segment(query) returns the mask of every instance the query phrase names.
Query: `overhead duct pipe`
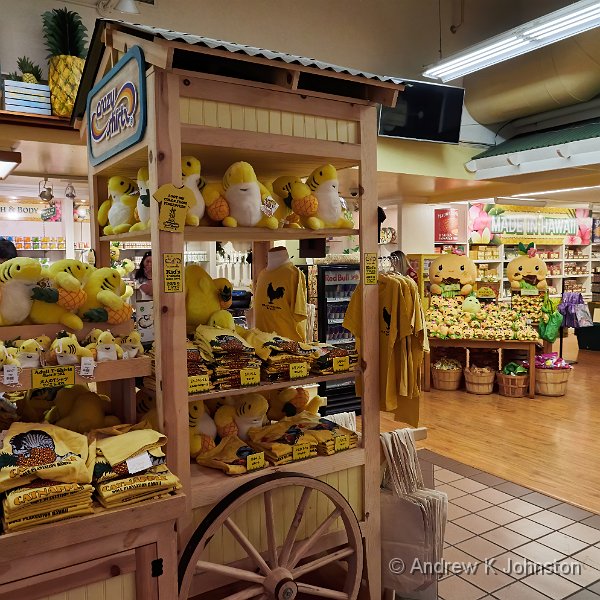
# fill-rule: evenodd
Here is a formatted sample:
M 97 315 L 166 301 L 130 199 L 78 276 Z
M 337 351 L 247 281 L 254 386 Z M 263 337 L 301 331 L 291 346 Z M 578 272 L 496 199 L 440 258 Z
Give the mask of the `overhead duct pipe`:
M 481 124 L 499 123 L 587 101 L 600 94 L 600 35 L 597 29 L 579 35 L 466 76 L 463 81 L 466 107 L 473 118 Z

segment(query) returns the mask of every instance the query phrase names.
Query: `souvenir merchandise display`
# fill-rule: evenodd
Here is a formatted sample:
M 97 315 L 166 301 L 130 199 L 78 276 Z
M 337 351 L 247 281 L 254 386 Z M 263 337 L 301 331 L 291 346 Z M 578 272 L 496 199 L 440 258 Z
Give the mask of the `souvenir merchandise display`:
M 251 393 L 246 395 L 233 397 L 234 404 L 230 405 L 226 404 L 218 408 L 215 413 L 214 418 L 218 435 L 222 438 L 231 435 L 236 436 L 244 441 L 248 440 L 248 431 L 252 428 L 261 427 L 265 422 L 267 413 L 269 406 L 265 397 L 257 393 Z
M 127 233 L 136 222 L 135 211 L 139 194 L 135 181 L 120 175 L 115 175 L 108 180 L 108 191 L 109 199 L 102 203 L 98 210 L 98 222 L 103 228 L 103 234 L 108 235 Z
M 18 257 L 7 260 L 0 265 L 0 326 L 15 325 L 22 323 L 28 318 L 33 303 L 32 290 L 41 277 L 42 268 L 39 262 L 30 258 Z
M 544 294 L 528 295 L 524 295 L 517 293 L 511 296 L 510 304 L 512 309 L 520 314 L 530 322 L 537 323 L 539 322 L 542 315 L 542 306 L 544 302 Z
M 379 309 L 378 313 L 379 347 L 380 410 L 395 412 L 395 419 L 417 427 L 419 418 L 419 402 L 421 390 L 421 371 L 424 353 L 429 351 L 428 338 L 424 311 L 417 284 L 409 277 L 390 272 L 378 276 Z M 344 327 L 353 333 L 359 347 L 361 335 L 361 300 L 359 284 L 352 296 L 344 320 Z
M 556 353 L 536 355 L 535 360 L 535 366 L 537 371 L 536 386 L 536 393 L 545 396 L 563 396 L 566 392 L 569 378 L 572 370 L 572 366 Z M 524 366 L 528 366 L 526 362 Z
M 306 281 L 304 275 L 291 261 L 286 247 L 278 247 L 269 250 L 267 260 L 267 267 L 258 274 L 254 292 L 254 308 L 255 324 L 257 328 L 267 332 L 275 332 L 280 335 L 299 342 L 306 342 L 306 327 L 304 322 L 307 317 L 307 300 Z
M 450 391 L 458 390 L 462 380 L 463 370 L 463 366 L 458 360 L 445 357 L 442 357 L 433 364 L 431 368 L 432 374 L 433 384 L 436 389 Z
M 241 475 L 248 472 L 248 467 L 249 457 L 254 455 L 260 459 L 258 468 L 265 467 L 264 455 L 250 446 L 236 436 L 227 436 L 221 440 L 217 446 L 206 452 L 197 455 L 196 460 L 197 464 L 207 467 L 221 470 L 228 475 Z
M 270 188 L 273 197 L 279 206 L 273 215 L 278 219 L 280 227 L 295 228 L 299 228 L 302 217 L 311 217 L 316 212 L 317 206 L 317 200 L 311 193 L 310 188 L 302 182 L 301 178 L 292 175 L 277 178 L 272 184 Z
M 306 412 L 316 415 L 323 400 L 318 395 L 311 399 L 307 389 L 302 387 L 295 388 L 291 387 L 276 391 L 268 394 L 269 407 L 267 416 L 272 421 L 280 420 L 286 417 L 294 416 L 302 412 Z
M 217 427 L 212 417 L 207 411 L 203 400 L 195 400 L 188 403 L 190 454 L 191 458 L 193 458 L 215 448 L 215 440 L 217 436 Z
M 114 269 L 105 267 L 94 270 L 88 277 L 84 285 L 84 290 L 87 296 L 86 300 L 78 309 L 77 313 L 84 321 L 106 323 L 116 325 L 131 319 L 132 307 L 127 301 L 134 291 L 124 283 L 120 274 Z
M 432 295 L 440 295 L 444 297 L 453 297 L 458 295 L 467 296 L 473 291 L 473 285 L 477 278 L 477 268 L 474 262 L 465 255 L 457 254 L 443 254 L 436 258 L 430 263 L 429 270 L 430 291 Z
M 527 246 L 521 243 L 519 249 L 521 255 L 513 259 L 508 263 L 507 270 L 507 275 L 512 292 L 519 291 L 523 294 L 530 291 L 533 292 L 545 291 L 548 286 L 546 279 L 548 269 L 544 260 L 536 256 L 536 251 L 532 242 Z

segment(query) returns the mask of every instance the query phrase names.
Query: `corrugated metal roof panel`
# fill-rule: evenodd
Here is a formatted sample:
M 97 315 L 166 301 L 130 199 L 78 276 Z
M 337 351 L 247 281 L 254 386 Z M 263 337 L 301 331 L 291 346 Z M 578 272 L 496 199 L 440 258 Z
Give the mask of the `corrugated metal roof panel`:
M 600 120 L 593 120 L 546 131 L 527 134 L 522 135 L 506 141 L 483 152 L 473 157 L 474 160 L 515 153 L 530 150 L 560 145 L 571 142 L 585 140 L 600 137 Z
M 157 36 L 169 41 L 180 41 L 192 45 L 200 45 L 214 49 L 220 49 L 235 53 L 243 53 L 250 56 L 257 56 L 272 60 L 282 61 L 289 64 L 297 64 L 307 67 L 317 68 L 323 70 L 381 81 L 400 85 L 405 81 L 398 78 L 365 72 L 320 61 L 310 58 L 239 44 L 181 32 L 145 25 L 128 23 L 124 21 L 105 19 L 106 21 L 147 34 Z

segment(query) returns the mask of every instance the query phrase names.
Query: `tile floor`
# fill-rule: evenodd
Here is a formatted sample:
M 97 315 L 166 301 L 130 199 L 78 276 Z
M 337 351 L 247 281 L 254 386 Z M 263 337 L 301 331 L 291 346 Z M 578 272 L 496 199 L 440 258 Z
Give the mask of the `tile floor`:
M 600 600 L 600 516 L 504 480 L 429 451 L 420 451 L 421 459 L 434 464 L 435 488 L 445 491 L 450 499 L 444 558 L 446 562 L 482 565 L 473 573 L 454 574 L 445 577 L 438 583 L 439 600 Z M 551 563 L 558 565 L 550 571 L 537 573 L 507 568 L 512 564 L 522 568 L 529 561 L 534 564 Z

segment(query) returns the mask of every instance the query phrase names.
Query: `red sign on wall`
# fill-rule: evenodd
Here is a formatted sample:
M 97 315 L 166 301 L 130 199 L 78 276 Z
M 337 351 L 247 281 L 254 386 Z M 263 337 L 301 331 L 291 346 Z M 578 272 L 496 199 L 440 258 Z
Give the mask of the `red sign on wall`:
M 459 212 L 457 208 L 448 208 L 444 209 L 434 209 L 434 235 L 436 243 L 455 242 L 459 242 Z

